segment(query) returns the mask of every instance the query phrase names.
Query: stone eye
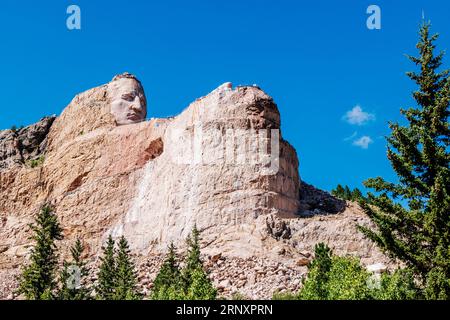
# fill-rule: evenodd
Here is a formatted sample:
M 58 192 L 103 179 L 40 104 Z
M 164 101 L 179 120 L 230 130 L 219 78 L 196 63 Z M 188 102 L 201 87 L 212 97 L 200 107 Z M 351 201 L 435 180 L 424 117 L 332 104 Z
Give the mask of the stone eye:
M 130 101 L 130 102 L 134 100 L 134 96 L 131 94 L 124 94 L 123 96 L 122 94 L 122 99 L 127 100 L 125 101 Z

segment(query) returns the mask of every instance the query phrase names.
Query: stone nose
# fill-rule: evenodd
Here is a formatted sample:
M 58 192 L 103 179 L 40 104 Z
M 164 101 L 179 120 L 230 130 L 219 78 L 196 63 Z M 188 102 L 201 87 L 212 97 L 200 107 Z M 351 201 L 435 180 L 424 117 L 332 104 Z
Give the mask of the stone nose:
M 139 98 L 140 97 L 135 97 L 135 98 L 131 106 L 131 109 L 135 111 L 139 111 L 139 112 L 143 111 L 143 107 Z

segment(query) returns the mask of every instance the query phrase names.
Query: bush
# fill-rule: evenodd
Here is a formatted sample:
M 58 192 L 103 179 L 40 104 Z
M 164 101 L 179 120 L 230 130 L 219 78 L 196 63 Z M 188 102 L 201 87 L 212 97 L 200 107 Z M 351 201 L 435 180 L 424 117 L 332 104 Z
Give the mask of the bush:
M 346 257 L 336 257 L 338 256 L 332 258 L 332 265 L 328 277 L 328 281 L 326 285 L 327 293 L 327 300 L 360 300 L 369 299 L 371 295 L 368 285 L 368 281 L 371 275 L 371 274 L 364 269 L 356 258 Z
M 291 292 L 279 293 L 281 292 L 275 292 L 273 295 L 272 300 L 297 300 L 299 299 L 299 295 Z
M 422 296 L 422 292 L 416 285 L 413 272 L 408 269 L 400 269 L 391 274 L 383 274 L 380 279 L 379 286 L 373 287 L 369 285 L 373 277 L 360 263 L 358 259 L 353 257 L 345 257 L 333 256 L 332 252 L 326 245 L 321 243 L 315 246 L 315 258 L 308 267 L 309 271 L 306 280 L 304 280 L 302 288 L 297 296 L 291 294 L 283 295 L 274 295 L 273 299 L 286 300 L 290 299 L 313 300 L 365 300 L 369 299 L 392 300 L 397 300 L 420 299 Z
M 45 157 L 43 156 L 41 156 L 37 158 L 32 160 L 28 160 L 26 163 L 26 165 L 32 168 L 35 168 L 40 166 L 44 163 L 45 159 Z
M 381 277 L 380 288 L 374 290 L 373 295 L 375 299 L 384 300 L 410 300 L 421 299 L 422 295 L 420 289 L 416 285 L 413 272 L 408 269 L 397 269 L 394 273 L 390 274 L 383 274 Z

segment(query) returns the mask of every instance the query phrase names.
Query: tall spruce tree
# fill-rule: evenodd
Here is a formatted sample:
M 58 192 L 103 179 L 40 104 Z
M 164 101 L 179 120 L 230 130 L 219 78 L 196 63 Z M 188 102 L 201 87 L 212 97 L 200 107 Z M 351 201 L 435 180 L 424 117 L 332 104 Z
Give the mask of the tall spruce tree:
M 158 274 L 155 279 L 153 283 L 152 295 L 152 299 L 159 300 L 166 300 L 171 298 L 169 292 L 183 292 L 183 288 L 181 278 L 181 272 L 178 265 L 176 255 L 176 248 L 172 242 L 168 248 L 168 252 L 164 262 L 163 263 Z
M 343 198 L 345 193 L 344 187 L 340 184 L 338 184 L 335 190 L 334 188 L 331 192 L 332 195 L 339 198 Z
M 188 248 L 188 252 L 185 266 L 182 273 L 183 282 L 186 289 L 189 288 L 192 283 L 192 276 L 194 271 L 203 268 L 202 261 L 200 255 L 200 233 L 195 224 L 189 236 L 186 241 Z
M 137 273 L 133 261 L 131 260 L 129 246 L 126 239 L 123 235 L 118 242 L 118 246 L 116 260 L 116 270 L 114 294 L 114 300 L 133 300 L 140 299 L 141 295 L 139 293 L 137 289 Z
M 84 247 L 80 239 L 77 239 L 74 245 L 70 249 L 72 261 L 71 262 L 65 261 L 64 262 L 60 277 L 61 286 L 57 297 L 61 300 L 87 300 L 90 296 L 90 291 L 85 280 L 88 275 L 88 270 L 85 262 L 82 258 L 82 254 L 84 250 Z
M 191 233 L 187 240 L 188 250 L 185 267 L 182 271 L 182 277 L 186 298 L 190 300 L 211 300 L 215 299 L 217 292 L 204 269 L 200 254 L 201 254 L 200 245 L 200 232 L 195 224 Z
M 365 211 L 377 227 L 375 229 L 359 228 L 384 251 L 413 268 L 422 281 L 426 297 L 430 299 L 450 299 L 450 175 L 449 164 L 450 158 L 449 149 L 450 137 L 449 122 L 450 80 L 448 70 L 439 71 L 444 53 L 435 54 L 435 42 L 438 37 L 436 34 L 430 35 L 430 23 L 423 23 L 420 28 L 420 39 L 417 45 L 419 56 L 408 58 L 420 68 L 419 72 L 410 72 L 406 74 L 418 85 L 418 90 L 412 94 L 418 106 L 400 110 L 407 120 L 406 126 L 390 122 L 391 135 L 387 138 L 388 144 L 387 156 L 399 179 L 398 183 L 390 183 L 380 177 L 367 180 L 364 185 L 375 190 L 377 195 L 369 194 L 369 203 L 362 204 Z
M 96 288 L 97 294 L 97 298 L 103 300 L 113 300 L 114 298 L 116 283 L 116 274 L 117 270 L 115 256 L 115 242 L 110 234 L 107 241 L 106 246 L 103 247 L 103 256 L 100 261 L 102 262 L 97 275 L 98 280 L 98 284 Z
M 24 294 L 26 298 L 31 300 L 52 299 L 54 290 L 56 286 L 55 280 L 58 262 L 57 249 L 55 241 L 63 238 L 61 229 L 56 217 L 49 206 L 44 206 L 40 211 L 34 223 L 29 226 L 33 232 L 31 239 L 36 243 L 31 251 L 31 263 L 23 269 L 22 274 L 19 280 L 19 286 L 18 293 Z
M 351 200 L 354 201 L 359 201 L 363 200 L 364 197 L 361 191 L 357 188 L 356 188 L 352 191 L 352 195 Z

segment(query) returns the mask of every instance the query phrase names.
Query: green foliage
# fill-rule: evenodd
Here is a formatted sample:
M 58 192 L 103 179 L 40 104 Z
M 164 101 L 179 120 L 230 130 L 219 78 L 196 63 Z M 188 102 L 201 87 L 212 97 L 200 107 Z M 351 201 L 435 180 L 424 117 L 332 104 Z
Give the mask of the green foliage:
M 157 300 L 212 300 L 216 298 L 217 292 L 207 274 L 204 270 L 202 261 L 200 257 L 200 233 L 195 225 L 187 240 L 188 250 L 185 267 L 180 272 L 176 258 L 176 248 L 171 244 L 168 254 L 155 280 L 151 298 Z
M 398 269 L 392 274 L 385 274 L 381 275 L 380 284 L 380 288 L 374 289 L 372 293 L 375 299 L 384 300 L 416 300 L 422 298 L 421 291 L 417 286 L 414 279 L 414 275 L 412 271 L 408 269 Z
M 450 280 L 448 275 L 448 271 L 441 267 L 436 267 L 431 270 L 426 276 L 424 294 L 427 299 L 438 300 L 449 300 L 449 294 Z
M 60 275 L 60 280 L 61 286 L 58 293 L 58 298 L 61 300 L 87 300 L 90 296 L 90 291 L 86 283 L 86 278 L 88 274 L 88 270 L 85 263 L 82 258 L 82 254 L 84 250 L 84 247 L 80 239 L 77 240 L 73 247 L 70 249 L 72 260 L 71 262 L 64 261 L 63 268 Z
M 128 243 L 124 236 L 122 236 L 119 241 L 118 246 L 116 261 L 116 274 L 114 284 L 115 282 L 114 299 L 117 300 L 137 300 L 141 298 L 138 292 L 137 287 L 137 273 L 133 262 L 130 257 L 130 252 Z
M 332 265 L 332 261 L 331 257 L 332 253 L 329 247 L 323 243 L 320 243 L 315 245 L 315 259 L 309 264 L 310 275 L 314 277 L 314 281 L 310 281 L 305 284 L 307 289 L 304 291 L 305 297 L 309 295 L 315 299 L 327 299 L 327 290 L 326 285 L 328 281 L 328 275 Z
M 188 300 L 214 300 L 217 294 L 217 290 L 215 289 L 203 268 L 194 269 L 191 275 L 190 285 L 187 289 L 187 296 L 186 296 Z
M 158 274 L 155 279 L 153 284 L 153 288 L 151 298 L 155 300 L 175 300 L 176 293 L 183 293 L 183 285 L 181 276 L 181 272 L 177 262 L 176 249 L 173 243 L 169 247 L 167 256 Z
M 331 189 L 331 194 L 336 197 L 341 198 L 344 196 L 345 190 L 341 184 L 338 184 L 336 188 L 332 190 Z
M 97 275 L 98 279 L 98 284 L 96 289 L 97 293 L 97 298 L 104 300 L 113 300 L 115 291 L 116 281 L 116 274 L 117 270 L 115 256 L 115 242 L 110 234 L 107 241 L 106 246 L 102 248 L 103 250 L 103 256 L 101 259 L 102 262 Z
M 358 201 L 358 202 L 365 199 L 361 191 L 357 188 L 356 188 L 352 191 L 351 198 L 354 201 Z
M 186 293 L 180 288 L 178 284 L 174 284 L 176 285 L 165 286 L 159 287 L 157 290 L 153 289 L 152 294 L 151 296 L 152 300 L 186 300 L 187 298 Z
M 429 35 L 430 23 L 424 23 L 420 28 L 420 39 L 417 45 L 419 56 L 408 58 L 420 68 L 419 73 L 411 72 L 407 74 L 418 86 L 418 90 L 412 94 L 418 106 L 400 110 L 408 122 L 405 126 L 395 123 L 390 123 L 391 133 L 388 139 L 388 158 L 398 177 L 399 183 L 390 183 L 380 177 L 367 180 L 364 185 L 375 190 L 379 195 L 369 194 L 369 203 L 363 203 L 363 209 L 375 224 L 376 228 L 360 227 L 363 233 L 389 255 L 403 262 L 415 272 L 424 289 L 425 297 L 429 299 L 450 299 L 450 182 L 449 155 L 450 133 L 449 125 L 450 81 L 448 70 L 438 72 L 444 53 L 434 54 L 436 35 Z M 407 203 L 407 207 L 399 203 Z
M 45 156 L 41 155 L 43 156 L 41 156 L 37 158 L 32 160 L 28 160 L 26 163 L 26 165 L 32 168 L 35 168 L 41 166 L 45 161 Z
M 360 264 L 358 259 L 350 257 L 336 257 L 338 256 L 332 258 L 332 266 L 330 269 L 328 276 L 328 281 L 326 285 L 327 297 L 328 300 L 360 300 L 369 299 L 371 293 L 368 284 L 368 280 L 371 274 L 365 270 Z
M 62 240 L 62 231 L 57 220 L 50 207 L 44 206 L 40 211 L 34 223 L 29 226 L 33 232 L 32 238 L 35 244 L 31 251 L 31 263 L 23 269 L 19 282 L 19 286 L 18 293 L 25 295 L 26 299 L 35 300 L 39 300 L 43 299 L 47 300 L 53 298 L 53 292 L 56 286 L 55 276 L 57 269 L 57 264 L 58 260 L 55 240 Z
M 308 275 L 298 296 L 299 299 L 306 300 L 338 300 L 343 299 L 347 300 L 364 299 L 368 299 L 370 293 L 367 284 L 370 274 L 360 266 L 359 261 L 353 258 L 333 256 L 329 247 L 322 243 L 315 246 L 315 258 L 308 267 L 309 270 Z
M 238 301 L 243 300 L 250 300 L 250 299 L 241 293 L 240 292 L 237 292 L 233 293 L 230 300 L 234 300 Z
M 342 185 L 338 184 L 336 188 L 331 191 L 332 195 L 343 200 L 353 201 L 357 201 L 366 200 L 361 191 L 357 188 L 356 188 L 352 190 L 346 185 L 344 188 Z
M 182 278 L 187 299 L 192 300 L 211 300 L 216 298 L 217 291 L 213 286 L 211 282 L 203 268 L 203 264 L 200 255 L 200 233 L 195 224 L 189 238 L 188 236 L 187 243 L 189 248 L 185 267 L 182 271 Z
M 110 234 L 108 238 L 106 245 L 103 249 L 102 263 L 98 273 L 97 298 L 103 300 L 136 300 L 141 299 L 141 296 L 137 290 L 137 275 L 134 264 L 130 257 L 130 252 L 127 240 L 122 236 L 119 241 L 117 251 L 115 248 L 115 242 Z
M 291 292 L 284 293 L 276 292 L 273 295 L 272 300 L 297 300 L 299 299 L 299 295 Z
M 192 283 L 192 275 L 194 271 L 198 269 L 202 269 L 203 267 L 200 255 L 200 243 L 199 245 L 200 238 L 200 234 L 195 224 L 191 233 L 191 234 L 186 241 L 189 249 L 188 250 L 186 265 L 182 272 L 182 277 L 184 284 L 184 288 L 189 288 Z
M 334 256 L 328 247 L 322 243 L 315 246 L 315 259 L 310 263 L 307 277 L 303 282 L 303 286 L 298 294 L 287 293 L 283 294 L 276 293 L 273 297 L 274 300 L 368 300 L 376 299 L 385 300 L 396 300 L 419 299 L 422 297 L 421 290 L 416 286 L 414 275 L 409 269 L 399 269 L 391 274 L 385 273 L 378 278 L 362 267 L 358 259 L 353 257 L 346 257 Z

